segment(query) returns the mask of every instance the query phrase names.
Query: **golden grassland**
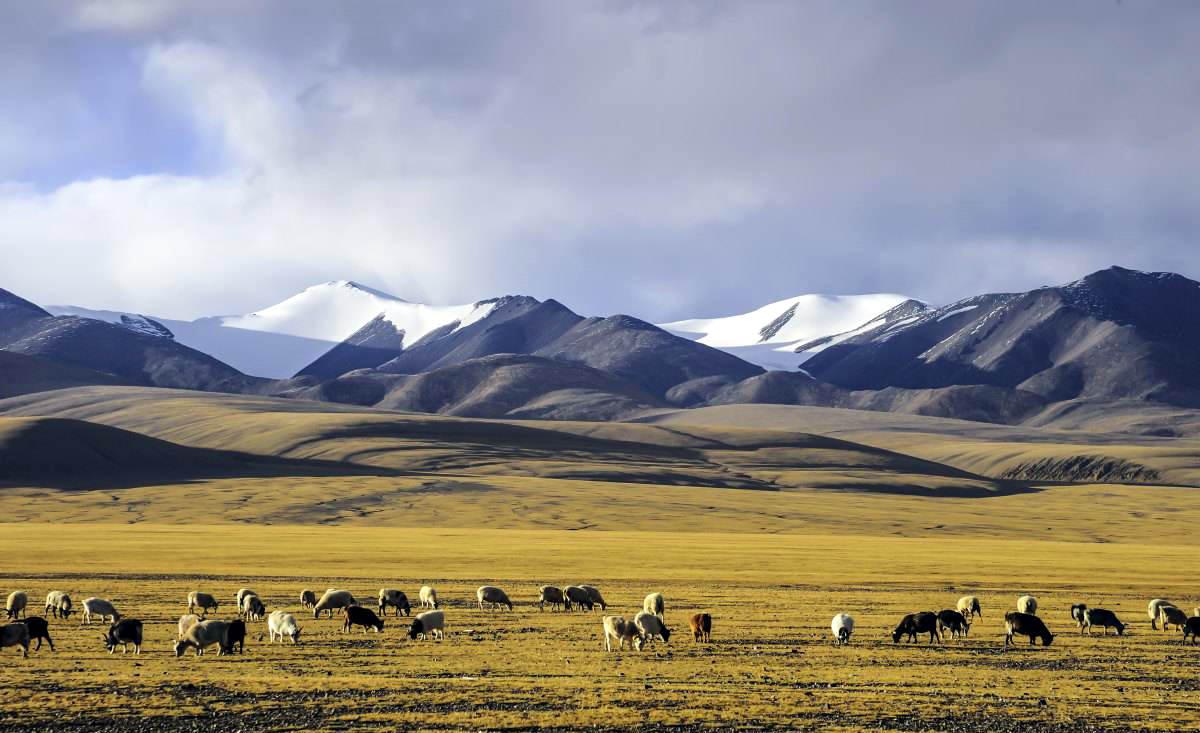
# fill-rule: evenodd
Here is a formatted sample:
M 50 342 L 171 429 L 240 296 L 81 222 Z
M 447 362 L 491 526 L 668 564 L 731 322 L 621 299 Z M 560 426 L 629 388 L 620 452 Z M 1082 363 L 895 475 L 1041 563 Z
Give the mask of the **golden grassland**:
M 374 527 L 73 525 L 23 523 L 0 526 L 0 590 L 28 590 L 36 602 L 50 589 L 109 597 L 126 613 L 146 622 L 146 645 L 140 657 L 106 654 L 97 627 L 52 620 L 57 652 L 33 652 L 27 661 L 4 649 L 6 681 L 0 692 L 0 726 L 13 730 L 344 730 L 364 728 L 552 730 L 562 728 L 696 730 L 709 726 L 836 730 L 1184 730 L 1200 724 L 1200 688 L 1195 675 L 1200 648 L 1183 647 L 1177 634 L 1150 631 L 1144 608 L 1149 597 L 1166 596 L 1182 605 L 1196 599 L 1190 547 L 1165 544 L 1081 544 L 1026 540 L 679 532 L 584 532 Z M 435 584 L 447 609 L 450 635 L 445 642 L 409 642 L 402 635 L 403 621 L 390 619 L 383 635 L 341 634 L 338 621 L 299 615 L 304 629 L 299 646 L 267 645 L 254 623 L 245 655 L 174 658 L 171 646 L 187 590 L 207 590 L 227 603 L 242 585 L 256 589 L 271 608 L 298 611 L 301 588 L 346 587 L 363 601 L 383 586 L 403 588 L 412 598 L 422 583 Z M 672 643 L 645 652 L 604 653 L 598 613 L 541 613 L 533 603 L 539 584 L 599 584 L 613 612 L 632 616 L 649 590 L 665 593 Z M 904 612 L 949 607 L 966 591 L 980 595 L 985 613 L 968 638 L 939 646 L 893 644 L 887 633 Z M 1036 594 L 1057 641 L 1049 648 L 1002 650 L 1002 612 L 1025 592 Z M 1079 637 L 1069 619 L 1069 605 L 1080 600 L 1114 609 L 1132 627 L 1126 637 Z M 482 612 L 472 605 L 474 588 L 487 581 L 509 589 L 516 611 Z M 828 620 L 844 610 L 859 622 L 852 646 L 841 650 L 829 644 Z M 685 616 L 701 609 L 714 615 L 714 643 L 696 645 L 686 633 Z

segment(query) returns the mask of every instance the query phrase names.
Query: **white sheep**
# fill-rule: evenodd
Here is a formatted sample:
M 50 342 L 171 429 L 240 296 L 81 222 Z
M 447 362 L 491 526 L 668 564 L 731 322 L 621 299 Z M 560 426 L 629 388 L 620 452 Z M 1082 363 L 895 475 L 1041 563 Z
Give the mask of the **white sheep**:
M 177 657 L 182 656 L 188 647 L 195 648 L 195 656 L 203 655 L 206 648 L 214 644 L 218 644 L 218 655 L 224 654 L 226 636 L 230 623 L 213 619 L 193 624 L 176 643 L 174 649 Z
M 1023 595 L 1018 598 L 1016 606 L 1019 612 L 1031 615 L 1036 615 L 1037 613 L 1038 603 L 1036 598 L 1030 595 Z
M 636 615 L 634 619 L 634 624 L 643 638 L 643 644 L 651 642 L 656 638 L 661 638 L 664 643 L 668 643 L 671 633 L 659 615 L 644 610 Z
M 436 609 L 439 607 L 436 590 L 432 586 L 424 585 L 419 592 L 419 599 L 420 607 Z
M 1157 598 L 1150 601 L 1148 605 L 1148 613 L 1153 629 L 1157 630 L 1157 623 L 1159 616 L 1159 608 L 1165 605 L 1175 605 L 1166 599 Z
M 662 593 L 651 593 L 645 597 L 643 604 L 643 611 L 656 616 L 661 620 L 665 620 L 664 612 L 665 610 L 665 602 Z
M 189 613 L 181 616 L 178 622 L 177 640 L 182 639 L 190 628 L 196 624 L 202 621 L 201 617 L 193 613 Z
M 621 616 L 604 616 L 602 622 L 604 637 L 605 650 L 611 653 L 613 641 L 617 642 L 618 650 L 622 650 L 627 641 L 633 649 L 640 651 L 643 639 L 636 625 Z
M 848 644 L 853 633 L 855 623 L 853 617 L 845 613 L 839 613 L 833 617 L 831 624 L 831 630 L 838 646 Z
M 199 608 L 201 615 L 206 615 L 210 609 L 215 610 L 219 607 L 219 603 L 213 595 L 198 591 L 190 591 L 187 596 L 187 602 L 188 612 L 193 613 Z
M 28 601 L 28 596 L 26 592 L 22 591 L 14 591 L 7 597 L 6 608 L 7 618 L 11 620 L 25 616 L 25 611 Z
M 268 617 L 268 629 L 272 643 L 278 638 L 281 643 L 286 638 L 290 638 L 293 644 L 297 644 L 301 631 L 297 624 L 296 616 L 278 609 Z
M 12 646 L 20 646 L 23 658 L 28 656 L 30 641 L 30 636 L 29 627 L 24 623 L 10 623 L 0 627 L 0 649 Z
M 357 605 L 357 602 L 352 593 L 346 590 L 328 589 L 314 607 L 313 612 L 314 618 L 320 618 L 322 612 L 328 611 L 332 619 L 335 610 L 340 610 L 352 605 Z
M 492 586 L 481 586 L 477 591 L 477 598 L 480 610 L 484 610 L 484 604 L 487 603 L 491 609 L 495 609 L 501 606 L 507 606 L 508 610 L 513 611 L 513 605 L 504 590 L 498 587 Z
M 112 603 L 108 600 L 96 597 L 89 597 L 82 602 L 83 614 L 81 625 L 86 624 L 91 624 L 93 617 L 98 617 L 101 622 L 108 621 L 113 624 L 120 620 L 121 616 Z
M 431 638 L 444 639 L 445 633 L 445 616 L 442 610 L 421 612 L 414 618 L 408 632 L 409 638 L 414 640 Z
M 62 591 L 52 591 L 47 594 L 45 608 L 45 613 L 49 614 L 56 618 L 60 617 L 64 619 L 68 618 L 73 608 L 72 600 L 68 594 Z
M 979 600 L 976 596 L 971 595 L 961 597 L 958 601 L 956 607 L 959 613 L 963 615 L 965 619 L 969 620 L 976 616 L 982 617 L 981 605 Z

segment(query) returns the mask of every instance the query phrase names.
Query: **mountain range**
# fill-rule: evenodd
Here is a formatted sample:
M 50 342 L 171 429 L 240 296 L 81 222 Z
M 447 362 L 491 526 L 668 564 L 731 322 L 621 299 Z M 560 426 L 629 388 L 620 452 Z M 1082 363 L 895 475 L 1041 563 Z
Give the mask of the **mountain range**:
M 181 321 L 140 314 L 62 306 L 41 307 L 0 289 L 0 396 L 82 384 L 127 384 L 268 395 L 467 416 L 606 420 L 626 418 L 659 408 L 744 403 L 799 404 L 914 413 L 1016 424 L 1068 413 L 1075 405 L 1150 403 L 1189 408 L 1200 406 L 1200 284 L 1177 274 L 1142 272 L 1113 267 L 1064 285 L 1017 293 L 982 294 L 939 307 L 897 294 L 799 296 L 726 317 L 686 319 L 657 326 L 628 315 L 584 318 L 557 301 L 512 295 L 456 306 L 416 304 L 347 280 L 321 284 L 255 313 Z

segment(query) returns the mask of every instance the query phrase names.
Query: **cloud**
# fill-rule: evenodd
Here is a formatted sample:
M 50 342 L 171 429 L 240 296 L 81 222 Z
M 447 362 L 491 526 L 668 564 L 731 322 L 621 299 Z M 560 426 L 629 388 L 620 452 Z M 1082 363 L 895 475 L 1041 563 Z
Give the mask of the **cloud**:
M 263 1 L 251 3 L 80 3 L 38 23 L 43 33 L 0 32 L 17 96 L 0 98 L 10 110 L 0 131 L 0 254 L 7 264 L 3 286 L 38 301 L 134 309 L 167 316 L 192 316 L 264 306 L 312 282 L 344 277 L 369 282 L 411 299 L 460 303 L 511 291 L 556 298 L 587 313 L 631 312 L 656 319 L 725 313 L 802 292 L 902 291 L 937 302 L 988 289 L 1016 289 L 1067 279 L 1113 263 L 1198 273 L 1200 255 L 1181 248 L 1196 232 L 1200 195 L 1191 182 L 1200 157 L 1190 40 L 1200 28 L 1200 11 L 1178 4 L 889 3 L 687 2 L 331 4 Z M 66 52 L 96 58 L 86 76 L 52 63 Z

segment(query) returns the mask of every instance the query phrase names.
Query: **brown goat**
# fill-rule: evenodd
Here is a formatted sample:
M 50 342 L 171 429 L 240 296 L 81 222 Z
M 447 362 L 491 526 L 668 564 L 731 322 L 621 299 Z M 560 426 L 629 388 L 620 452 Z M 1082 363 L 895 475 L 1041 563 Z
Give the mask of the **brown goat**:
M 711 642 L 711 637 L 712 619 L 710 614 L 706 613 L 697 613 L 690 617 L 690 627 L 696 642 Z

